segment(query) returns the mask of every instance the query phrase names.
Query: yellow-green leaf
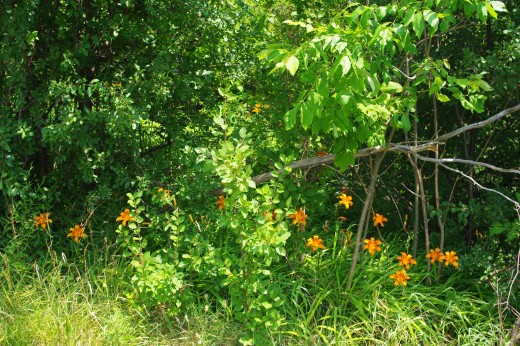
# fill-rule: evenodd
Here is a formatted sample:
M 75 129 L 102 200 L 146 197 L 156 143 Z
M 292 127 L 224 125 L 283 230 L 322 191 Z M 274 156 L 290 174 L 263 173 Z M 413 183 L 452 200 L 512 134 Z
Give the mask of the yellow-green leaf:
M 390 82 L 382 84 L 381 87 L 381 91 L 389 93 L 398 93 L 402 92 L 403 88 L 399 83 L 390 81 Z
M 441 102 L 446 102 L 450 101 L 450 98 L 447 96 L 443 94 L 439 93 L 436 94 L 437 99 Z
M 299 60 L 293 55 L 286 61 L 285 66 L 289 72 L 290 74 L 294 76 L 298 69 L 299 65 Z

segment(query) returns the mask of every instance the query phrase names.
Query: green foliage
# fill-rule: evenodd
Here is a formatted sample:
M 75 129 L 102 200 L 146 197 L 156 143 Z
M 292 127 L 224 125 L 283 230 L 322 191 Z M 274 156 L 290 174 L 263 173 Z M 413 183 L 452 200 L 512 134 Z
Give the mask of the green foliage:
M 381 253 L 362 255 L 350 289 L 346 276 L 353 260 L 353 234 L 373 169 L 373 157 L 354 159 L 358 150 L 392 143 L 406 147 L 486 118 L 510 106 L 518 99 L 519 17 L 513 1 L 377 1 L 369 5 L 332 0 L 135 2 L 81 1 L 7 3 L 0 19 L 0 253 L 3 259 L 0 307 L 0 343 L 107 343 L 171 343 L 145 333 L 181 333 L 179 340 L 207 343 L 280 344 L 383 343 L 408 344 L 503 343 L 513 318 L 502 299 L 506 293 L 512 308 L 519 303 L 511 275 L 519 238 L 518 218 L 509 201 L 462 183 L 461 177 L 427 162 L 420 166 L 428 211 L 414 234 L 414 172 L 402 152 L 383 163 L 372 213 L 382 213 L 390 219 L 385 227 L 365 227 L 365 236 L 384 240 Z M 436 156 L 481 161 L 505 168 L 518 168 L 519 117 L 509 116 L 492 126 L 469 131 L 436 147 Z M 407 287 L 395 287 L 388 276 L 399 269 L 394 257 L 428 234 L 430 246 L 458 251 L 461 271 L 445 265 L 427 272 L 424 250 L 420 245 Z M 509 196 L 519 193 L 516 174 L 493 173 L 486 167 L 461 164 L 456 168 L 476 181 Z M 321 165 L 291 170 L 293 161 L 334 153 L 339 170 Z M 354 205 L 346 210 L 338 202 L 339 190 L 353 196 Z M 88 236 L 76 242 L 66 235 L 75 224 Z M 51 222 L 45 228 L 36 225 L 35 215 L 50 213 Z M 271 171 L 274 178 L 262 186 L 251 177 Z M 41 335 L 34 326 L 34 320 L 44 320 L 50 332 Z M 188 326 L 193 317 L 201 327 Z M 200 316 L 215 316 L 215 324 Z M 85 334 L 73 333 L 85 324 Z
M 167 306 L 169 312 L 174 314 L 179 312 L 182 304 L 191 300 L 191 296 L 184 280 L 184 273 L 178 270 L 180 260 L 179 247 L 184 231 L 184 216 L 176 206 L 175 197 L 170 195 L 170 191 L 159 188 L 146 194 L 141 190 L 133 194 L 126 194 L 129 198 L 128 204 L 132 211 L 125 209 L 117 219 L 122 222 L 117 229 L 119 243 L 123 251 L 123 257 L 127 258 L 132 269 L 132 274 L 130 281 L 135 291 L 127 293 L 131 300 L 139 304 L 150 307 L 161 305 Z M 175 208 L 171 212 L 165 213 L 158 212 L 161 207 Z M 147 204 L 143 198 L 149 197 L 152 204 Z
M 321 132 L 332 135 L 336 164 L 343 169 L 354 163 L 354 155 L 362 145 L 372 146 L 385 144 L 385 133 L 388 124 L 397 129 L 410 130 L 410 121 L 416 108 L 417 96 L 426 91 L 442 102 L 450 102 L 450 97 L 441 92 L 443 88 L 466 109 L 480 113 L 484 111 L 483 104 L 487 97 L 482 94 L 492 89 L 482 78 L 482 74 L 472 75 L 467 78 L 459 78 L 449 75 L 450 64 L 444 59 L 436 59 L 418 52 L 418 48 L 425 29 L 429 36 L 445 32 L 457 21 L 452 14 L 463 6 L 455 2 L 443 5 L 442 13 L 433 12 L 437 9 L 433 1 L 427 2 L 408 1 L 400 5 L 378 6 L 350 5 L 334 17 L 330 24 L 314 26 L 312 22 L 286 20 L 286 24 L 305 28 L 308 38 L 297 47 L 271 45 L 259 54 L 259 59 L 266 59 L 275 66 L 272 71 L 287 69 L 293 77 L 299 69 L 302 89 L 294 107 L 285 114 L 284 119 L 287 130 L 294 127 L 298 117 L 304 130 L 311 129 L 314 135 Z M 479 18 L 485 22 L 489 7 L 493 17 L 497 18 L 496 11 L 504 11 L 503 3 L 494 1 L 489 3 L 479 2 L 465 3 L 464 10 L 467 17 L 477 12 Z M 405 73 L 397 65 L 402 58 L 408 61 Z
M 251 178 L 251 169 L 246 161 L 252 152 L 248 144 L 248 135 L 243 127 L 239 132 L 241 139 L 234 143 L 230 141 L 223 142 L 220 150 L 211 152 L 216 171 L 224 187 L 225 202 L 222 214 L 219 218 L 219 227 L 232 237 L 230 247 L 234 246 L 241 252 L 228 254 L 232 256 L 222 259 L 227 268 L 220 268 L 227 275 L 222 284 L 228 287 L 232 306 L 237 313 L 238 319 L 244 322 L 251 332 L 256 332 L 249 337 L 257 339 L 262 338 L 261 332 L 265 330 L 275 331 L 280 327 L 283 320 L 282 309 L 285 299 L 280 283 L 282 273 L 272 272 L 272 268 L 285 254 L 285 243 L 291 234 L 286 223 L 275 221 L 283 217 L 283 211 L 277 207 L 279 196 L 283 191 L 283 185 L 279 183 L 272 186 L 267 185 L 257 191 L 258 195 L 252 198 L 248 192 L 256 187 Z M 247 345 L 254 340 L 247 337 L 242 342 Z

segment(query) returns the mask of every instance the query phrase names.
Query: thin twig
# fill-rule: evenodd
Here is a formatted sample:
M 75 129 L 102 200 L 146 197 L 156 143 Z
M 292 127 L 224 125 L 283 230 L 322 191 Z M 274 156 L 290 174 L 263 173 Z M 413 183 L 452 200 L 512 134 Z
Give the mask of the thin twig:
M 443 142 L 460 134 L 468 131 L 474 129 L 480 128 L 485 126 L 500 119 L 505 116 L 520 110 L 520 104 L 513 107 L 506 109 L 495 115 L 487 119 L 480 122 L 470 124 L 453 131 L 444 135 L 438 137 L 434 141 L 438 143 Z
M 477 182 L 472 178 L 464 173 L 458 170 L 445 165 L 441 163 L 438 164 L 443 167 L 445 167 L 444 168 L 457 173 L 461 175 L 467 179 L 471 181 L 478 187 L 484 190 L 491 192 L 493 192 L 503 197 L 507 200 L 516 205 L 514 206 L 520 207 L 520 204 L 504 194 L 494 189 L 488 188 L 483 186 Z
M 456 130 L 438 137 L 435 140 L 418 145 L 411 146 L 403 144 L 397 144 L 389 143 L 386 147 L 381 145 L 368 148 L 361 149 L 353 156 L 356 158 L 373 155 L 384 152 L 396 152 L 413 153 L 415 156 L 417 152 L 426 151 L 432 151 L 436 152 L 439 144 L 464 132 L 483 127 L 502 118 L 507 115 L 520 110 L 520 103 L 519 105 L 506 109 L 485 120 L 462 127 Z M 293 169 L 299 169 L 322 164 L 333 164 L 335 157 L 333 153 L 328 155 L 301 160 L 292 163 L 287 166 Z M 273 174 L 270 172 L 255 176 L 251 179 L 258 184 L 266 182 L 273 178 Z M 222 193 L 223 187 L 209 192 L 213 195 L 218 195 Z M 496 167 L 491 165 L 475 162 L 474 164 L 479 164 L 492 169 Z M 509 174 L 517 170 L 506 170 Z M 435 159 L 425 158 L 426 161 Z M 505 169 L 496 169 L 503 172 Z M 277 170 L 279 174 L 283 170 Z M 444 160 L 451 160 L 449 159 L 441 159 Z M 453 160 L 460 160 L 458 159 L 450 159 Z M 437 162 L 440 164 L 443 162 Z
M 430 162 L 439 163 L 460 163 L 478 166 L 482 166 L 497 171 L 504 173 L 520 174 L 520 170 L 512 169 L 507 169 L 495 166 L 487 163 L 469 160 L 452 158 L 444 158 L 438 159 L 426 157 L 416 154 L 417 158 L 421 160 Z

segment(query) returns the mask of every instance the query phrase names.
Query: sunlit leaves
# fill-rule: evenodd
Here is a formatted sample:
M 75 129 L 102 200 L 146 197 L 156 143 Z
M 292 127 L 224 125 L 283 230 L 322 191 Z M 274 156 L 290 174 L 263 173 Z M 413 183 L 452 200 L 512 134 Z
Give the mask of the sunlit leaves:
M 345 76 L 349 72 L 351 67 L 351 63 L 349 57 L 346 55 L 344 55 L 340 60 L 340 64 L 342 68 L 341 70 L 342 76 Z
M 488 8 L 486 4 L 484 3 L 480 3 L 476 5 L 476 10 L 478 18 L 484 23 L 486 22 L 488 14 Z
M 291 129 L 296 125 L 296 121 L 298 110 L 299 109 L 295 107 L 286 112 L 284 116 L 284 121 L 286 130 L 290 130 Z
M 439 23 L 439 19 L 437 13 L 433 12 L 433 11 L 428 9 L 423 11 L 424 20 L 436 31 L 438 27 Z
M 314 91 L 310 91 L 306 102 L 302 104 L 301 109 L 301 123 L 303 128 L 305 129 L 309 128 L 312 123 L 315 114 L 317 114 L 322 107 L 323 103 L 323 96 L 318 93 Z
M 291 55 L 287 61 L 286 60 L 285 66 L 291 75 L 295 76 L 297 69 L 298 71 L 299 64 L 299 60 L 293 54 L 292 57 Z
M 425 23 L 422 12 L 416 12 L 412 17 L 412 27 L 417 37 L 418 38 L 422 36 L 425 27 Z
M 391 81 L 387 83 L 386 83 L 381 86 L 381 90 L 384 92 L 391 93 L 399 93 L 403 91 L 403 89 L 402 85 L 396 82 Z
M 441 8 L 433 1 L 419 2 L 409 1 L 400 8 L 393 6 L 388 7 L 353 5 L 350 13 L 344 13 L 345 21 L 335 21 L 329 25 L 313 26 L 308 39 L 297 46 L 271 55 L 271 61 L 279 68 L 287 69 L 292 76 L 300 70 L 300 81 L 305 85 L 299 98 L 284 116 L 286 128 L 293 128 L 299 120 L 303 130 L 311 129 L 313 134 L 319 132 L 330 133 L 339 144 L 334 145 L 334 152 L 337 156 L 337 163 L 342 167 L 351 160 L 350 152 L 355 152 L 360 145 L 377 145 L 385 142 L 386 125 L 407 131 L 412 128 L 410 112 L 415 109 L 415 97 L 422 94 L 437 98 L 442 104 L 457 100 L 464 108 L 477 112 L 483 111 L 484 97 L 481 93 L 492 89 L 481 77 L 453 78 L 446 59 L 433 60 L 429 57 L 423 60 L 420 56 L 423 52 L 422 45 L 429 44 L 424 39 L 447 31 L 458 22 L 454 14 L 464 9 L 466 15 L 481 19 L 489 13 L 488 8 L 501 8 L 499 3 L 448 2 Z M 413 64 L 407 69 L 415 72 L 402 72 L 403 64 L 396 66 L 396 61 L 403 61 L 403 54 L 407 54 L 408 60 Z M 307 28 L 308 23 L 291 22 L 287 24 Z M 389 14 L 393 16 L 392 21 L 383 21 Z
M 445 102 L 449 102 L 450 100 L 451 99 L 447 96 L 443 94 L 439 93 L 437 93 L 436 96 L 439 101 L 444 103 Z

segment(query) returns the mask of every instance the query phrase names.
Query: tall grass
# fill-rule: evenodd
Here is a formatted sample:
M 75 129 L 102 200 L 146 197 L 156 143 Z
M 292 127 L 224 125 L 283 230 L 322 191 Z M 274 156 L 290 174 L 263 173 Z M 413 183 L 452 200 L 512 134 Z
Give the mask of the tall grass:
M 12 263 L 6 255 L 0 254 L 0 345 L 165 345 L 214 344 L 231 345 L 237 342 L 240 331 L 236 329 L 238 325 L 229 320 L 222 312 L 197 311 L 189 316 L 169 316 L 159 308 L 153 311 L 146 311 L 131 306 L 125 298 L 123 277 L 125 268 L 116 261 L 109 262 L 100 261 L 98 265 L 88 267 L 69 262 L 65 257 L 52 257 L 44 267 L 19 263 Z
M 348 269 L 345 264 L 348 254 L 339 254 L 337 258 L 322 256 L 319 267 L 312 273 L 295 289 L 291 293 L 291 306 L 287 310 L 290 314 L 284 333 L 291 336 L 297 344 L 316 345 L 502 345 L 507 344 L 507 327 L 502 324 L 494 305 L 493 295 L 490 291 L 473 289 L 475 283 L 465 281 L 459 271 L 443 267 L 440 279 L 432 277 L 432 284 L 427 284 L 425 279 L 429 276 L 422 265 L 413 266 L 409 272 L 412 277 L 407 286 L 394 286 L 388 275 L 397 269 L 394 253 L 398 254 L 399 242 L 395 241 L 373 257 L 369 255 L 365 257 L 357 272 L 352 289 L 346 290 L 344 279 Z M 300 274 L 304 276 L 306 271 L 302 270 Z
M 374 256 L 366 256 L 359 268 L 351 290 L 345 289 L 345 279 L 350 259 L 347 253 L 339 251 L 314 256 L 289 276 L 284 284 L 288 298 L 284 308 L 286 321 L 281 331 L 268 336 L 272 344 L 281 345 L 505 345 L 507 330 L 499 321 L 490 292 L 474 289 L 469 282 L 462 282 L 462 277 L 457 270 L 448 271 L 428 286 L 424 279 L 428 275 L 418 266 L 411 270 L 412 278 L 406 287 L 395 287 L 387 275 L 396 267 L 393 245 Z M 226 305 L 226 295 L 217 296 L 202 292 L 183 315 L 172 316 L 161 306 L 148 310 L 131 304 L 127 296 L 132 290 L 126 265 L 110 255 L 108 250 L 84 251 L 73 260 L 50 251 L 46 260 L 31 265 L 0 253 L 0 345 L 236 345 L 246 327 L 233 321 L 233 317 Z M 285 263 L 281 263 L 277 270 L 288 272 Z

